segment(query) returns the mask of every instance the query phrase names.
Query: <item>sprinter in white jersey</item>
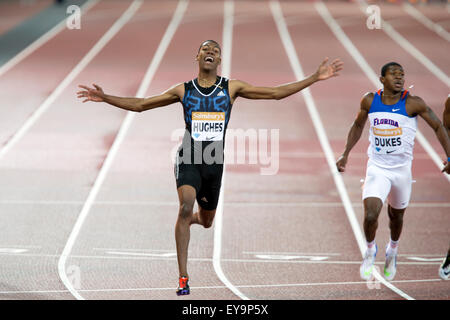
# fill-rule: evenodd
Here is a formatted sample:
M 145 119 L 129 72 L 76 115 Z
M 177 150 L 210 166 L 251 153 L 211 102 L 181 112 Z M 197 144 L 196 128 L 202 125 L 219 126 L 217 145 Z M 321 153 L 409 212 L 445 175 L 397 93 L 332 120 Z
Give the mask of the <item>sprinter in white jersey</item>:
M 413 96 L 403 89 L 404 83 L 404 70 L 397 62 L 390 62 L 382 67 L 380 80 L 384 88 L 375 93 L 367 93 L 362 99 L 359 112 L 349 132 L 345 149 L 336 164 L 339 172 L 344 172 L 350 151 L 360 138 L 366 122 L 369 118 L 370 128 L 367 170 L 363 189 L 364 217 L 363 227 L 368 247 L 360 268 L 361 277 L 366 280 L 370 279 L 377 250 L 375 236 L 378 225 L 378 218 L 384 202 L 388 198 L 388 212 L 391 241 L 386 247 L 386 260 L 384 270 L 384 275 L 387 280 L 392 280 L 396 273 L 396 258 L 399 240 L 402 229 L 404 212 L 410 201 L 412 179 L 411 170 L 411 164 L 413 157 L 414 140 L 417 128 L 417 116 L 422 117 L 429 126 L 434 130 L 439 141 L 445 150 L 447 159 L 442 171 L 450 175 L 450 140 L 440 120 L 420 97 Z
M 439 276 L 444 280 L 449 280 L 450 278 L 450 245 L 447 252 L 447 254 L 439 268 Z M 445 103 L 445 107 L 443 115 L 443 124 L 446 129 L 448 135 L 450 138 L 450 93 L 447 98 Z

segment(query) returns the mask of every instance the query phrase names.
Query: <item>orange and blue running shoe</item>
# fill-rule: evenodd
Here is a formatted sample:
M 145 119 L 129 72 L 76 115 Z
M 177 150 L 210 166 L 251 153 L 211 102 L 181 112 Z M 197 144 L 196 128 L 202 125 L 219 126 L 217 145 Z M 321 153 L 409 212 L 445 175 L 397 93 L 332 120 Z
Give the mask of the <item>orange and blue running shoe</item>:
M 179 280 L 179 286 L 176 293 L 177 293 L 178 296 L 183 295 L 188 295 L 190 294 L 189 281 L 188 277 L 180 277 Z

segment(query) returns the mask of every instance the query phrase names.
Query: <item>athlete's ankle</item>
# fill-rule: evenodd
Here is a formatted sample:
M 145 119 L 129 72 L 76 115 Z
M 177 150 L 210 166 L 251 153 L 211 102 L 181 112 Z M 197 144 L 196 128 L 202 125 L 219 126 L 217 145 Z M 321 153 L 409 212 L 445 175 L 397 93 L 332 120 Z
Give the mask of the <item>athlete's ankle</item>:
M 395 241 L 391 239 L 390 240 L 387 250 L 390 253 L 396 253 L 398 249 L 399 241 L 400 240 Z
M 369 252 L 374 253 L 376 250 L 376 241 L 374 240 L 370 241 L 371 242 L 367 241 L 367 247 Z

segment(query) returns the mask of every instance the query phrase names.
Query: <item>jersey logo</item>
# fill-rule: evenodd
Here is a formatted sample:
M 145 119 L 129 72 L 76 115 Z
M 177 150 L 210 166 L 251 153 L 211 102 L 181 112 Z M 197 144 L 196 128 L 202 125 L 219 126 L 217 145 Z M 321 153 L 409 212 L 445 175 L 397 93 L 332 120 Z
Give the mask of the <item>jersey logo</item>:
M 218 96 L 224 96 L 226 95 L 222 92 L 224 91 L 220 91 L 217 95 Z
M 392 112 L 396 112 L 400 110 L 399 108 L 397 109 L 392 109 Z
M 390 150 L 386 151 L 386 154 L 389 154 L 395 151 L 396 150 Z

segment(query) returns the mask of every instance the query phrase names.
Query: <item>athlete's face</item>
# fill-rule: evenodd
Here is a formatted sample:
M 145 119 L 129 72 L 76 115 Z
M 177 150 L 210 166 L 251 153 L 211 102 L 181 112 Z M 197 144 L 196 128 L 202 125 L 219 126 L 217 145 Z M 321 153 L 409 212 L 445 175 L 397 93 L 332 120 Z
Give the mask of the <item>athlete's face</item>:
M 219 47 L 215 43 L 207 41 L 203 43 L 196 57 L 196 59 L 199 63 L 200 68 L 204 70 L 213 70 L 217 68 L 221 61 L 221 51 Z
M 398 92 L 402 91 L 405 82 L 403 69 L 399 66 L 390 66 L 386 71 L 385 76 L 380 78 L 380 80 L 383 84 L 385 89 L 386 89 L 390 90 L 394 92 Z

